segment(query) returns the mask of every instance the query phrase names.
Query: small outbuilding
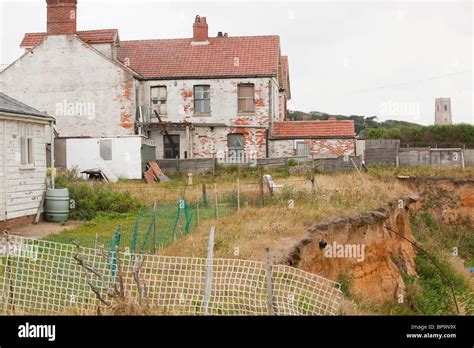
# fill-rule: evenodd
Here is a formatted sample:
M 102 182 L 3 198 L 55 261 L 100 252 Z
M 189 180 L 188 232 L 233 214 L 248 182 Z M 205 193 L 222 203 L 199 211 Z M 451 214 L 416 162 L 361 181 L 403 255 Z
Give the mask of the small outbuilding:
M 31 223 L 39 210 L 46 187 L 47 165 L 47 146 L 51 143 L 54 118 L 44 114 L 39 111 L 0 92 L 0 227 L 2 228 Z

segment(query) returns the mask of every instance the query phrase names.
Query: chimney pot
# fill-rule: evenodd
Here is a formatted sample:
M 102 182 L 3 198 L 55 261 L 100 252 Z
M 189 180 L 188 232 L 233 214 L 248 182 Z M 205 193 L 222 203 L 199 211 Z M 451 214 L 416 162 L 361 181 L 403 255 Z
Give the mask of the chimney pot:
M 208 27 L 206 19 L 206 17 L 200 17 L 198 14 L 195 18 L 195 21 L 193 25 L 193 42 L 203 42 L 207 41 L 208 37 Z

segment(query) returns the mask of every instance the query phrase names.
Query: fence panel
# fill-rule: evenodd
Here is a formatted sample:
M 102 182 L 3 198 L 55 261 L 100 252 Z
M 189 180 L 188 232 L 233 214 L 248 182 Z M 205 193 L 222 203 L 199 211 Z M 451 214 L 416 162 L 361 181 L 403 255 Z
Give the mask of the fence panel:
M 105 306 L 110 299 L 107 295 L 122 280 L 125 296 L 135 299 L 139 298 L 158 314 L 171 315 L 179 314 L 194 315 L 203 315 L 206 271 L 206 258 L 164 256 L 123 252 L 117 253 L 109 250 L 80 247 L 73 245 L 6 235 L 3 239 L 2 250 L 0 257 L 0 314 L 94 314 L 99 306 Z M 212 315 L 264 315 L 268 313 L 267 301 L 266 264 L 258 261 L 231 259 L 212 259 L 212 283 L 208 311 Z M 339 284 L 316 275 L 285 265 L 275 265 L 273 269 L 272 283 L 274 314 L 279 315 L 337 315 L 342 293 Z

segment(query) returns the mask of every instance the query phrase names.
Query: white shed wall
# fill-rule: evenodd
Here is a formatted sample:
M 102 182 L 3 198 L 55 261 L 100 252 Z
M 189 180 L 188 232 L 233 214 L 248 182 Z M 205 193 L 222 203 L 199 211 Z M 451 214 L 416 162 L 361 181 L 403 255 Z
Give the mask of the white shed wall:
M 92 169 L 97 168 L 99 164 L 102 160 L 100 156 L 100 140 L 112 139 L 112 161 L 104 161 L 117 177 L 125 179 L 142 179 L 141 164 L 141 148 L 142 138 L 138 136 L 134 137 L 110 138 L 88 138 L 66 139 L 66 147 L 67 169 L 77 165 L 80 170 Z

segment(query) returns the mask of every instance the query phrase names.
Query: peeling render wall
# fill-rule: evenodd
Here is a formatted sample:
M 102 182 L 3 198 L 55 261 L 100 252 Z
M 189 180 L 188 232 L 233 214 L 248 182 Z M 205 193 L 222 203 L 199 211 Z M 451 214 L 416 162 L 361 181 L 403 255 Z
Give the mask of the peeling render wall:
M 48 36 L 34 49 L 24 55 L 11 66 L 0 74 L 0 91 L 29 105 L 41 111 L 45 111 L 56 118 L 57 129 L 61 137 L 87 136 L 94 137 L 134 135 L 135 91 L 136 83 L 132 75 L 117 64 L 110 61 L 103 55 L 73 36 Z
M 155 86 L 166 86 L 167 90 L 167 115 L 160 115 L 165 122 L 219 123 L 224 123 L 227 125 L 235 124 L 256 125 L 267 125 L 269 114 L 269 82 L 274 79 L 269 78 L 244 78 L 240 79 L 206 79 L 184 80 L 163 80 L 143 81 L 141 85 L 140 103 L 146 111 L 150 106 L 150 87 Z M 239 83 L 253 83 L 255 86 L 255 113 L 248 115 L 242 115 L 238 114 L 237 102 L 238 104 L 237 87 Z M 210 85 L 210 114 L 204 115 L 196 115 L 194 112 L 194 85 Z M 275 97 L 274 103 L 278 100 Z
M 200 158 L 213 157 L 224 158 L 228 158 L 227 137 L 228 134 L 237 133 L 243 134 L 244 144 L 244 152 L 246 156 L 261 158 L 265 157 L 266 153 L 265 129 L 249 128 L 243 128 L 217 127 L 212 130 L 209 128 L 204 128 L 200 127 L 195 129 L 193 138 L 194 158 Z
M 281 157 L 296 156 L 296 150 L 295 141 L 299 141 L 308 143 L 310 147 L 310 154 L 316 157 L 324 158 L 329 157 L 339 157 L 347 155 L 355 155 L 355 139 L 286 139 L 282 140 L 272 139 L 270 142 L 270 153 L 271 157 Z
M 195 127 L 189 131 L 192 143 L 192 150 L 188 152 L 188 158 L 197 158 L 227 156 L 227 135 L 231 133 L 241 133 L 244 137 L 244 150 L 247 156 L 255 155 L 259 157 L 265 157 L 266 140 L 265 128 L 269 127 L 271 119 L 279 117 L 278 89 L 275 78 L 237 78 L 233 79 L 207 79 L 185 80 L 165 80 L 145 81 L 141 84 L 140 97 L 140 103 L 145 111 L 150 109 L 150 87 L 155 86 L 167 86 L 167 115 L 160 115 L 164 122 L 183 123 L 210 123 L 223 125 L 212 127 Z M 238 85 L 242 83 L 251 83 L 255 85 L 255 112 L 248 114 L 238 114 Z M 210 85 L 210 113 L 205 115 L 194 114 L 194 89 L 195 85 Z M 152 131 L 149 137 L 155 140 L 157 157 L 163 158 L 163 134 L 159 131 Z M 175 131 L 168 129 L 169 134 L 180 134 L 180 156 L 184 159 L 184 151 L 188 151 L 185 131 Z

